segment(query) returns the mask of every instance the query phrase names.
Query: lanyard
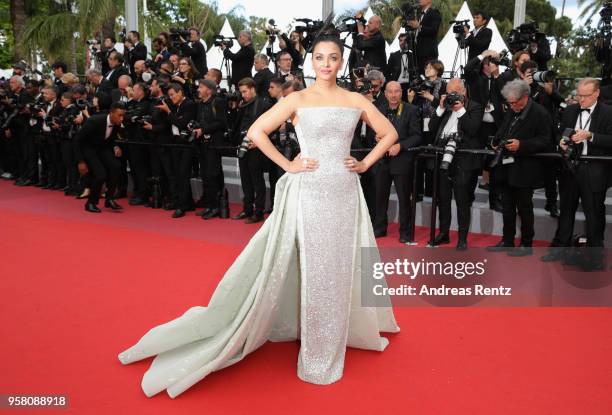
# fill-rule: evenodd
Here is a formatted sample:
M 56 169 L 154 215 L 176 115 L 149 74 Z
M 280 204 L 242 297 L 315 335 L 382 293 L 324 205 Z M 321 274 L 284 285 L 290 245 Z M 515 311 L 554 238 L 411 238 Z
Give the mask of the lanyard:
M 582 117 L 582 115 L 583 111 L 581 110 L 579 117 L 579 128 L 581 129 L 587 128 L 587 126 L 590 126 L 590 122 L 592 114 L 592 112 L 590 112 L 589 116 L 586 121 L 583 128 Z

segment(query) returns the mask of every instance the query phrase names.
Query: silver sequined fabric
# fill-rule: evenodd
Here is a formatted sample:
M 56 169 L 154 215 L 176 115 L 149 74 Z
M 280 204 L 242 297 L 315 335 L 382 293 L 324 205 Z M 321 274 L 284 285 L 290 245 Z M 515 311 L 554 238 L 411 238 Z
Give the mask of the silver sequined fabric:
M 300 379 L 317 384 L 329 384 L 342 378 L 346 346 L 382 352 L 390 343 L 380 332 L 400 332 L 391 307 L 361 307 L 361 269 L 379 258 L 378 251 L 370 249 L 362 258 L 362 247 L 377 247 L 357 173 L 350 173 L 343 165 L 344 157 L 348 156 L 353 132 L 360 115 L 360 110 L 342 107 L 300 108 L 296 131 L 303 155 L 320 160 L 317 171 L 283 175 L 276 184 L 274 210 L 220 280 L 207 306 L 192 306 L 181 316 L 151 329 L 134 345 L 120 353 L 118 359 L 125 364 L 156 356 L 142 380 L 142 389 L 148 397 L 165 390 L 171 398 L 177 396 L 213 372 L 238 362 L 267 341 L 302 341 L 296 370 Z M 169 281 L 177 281 L 171 275 Z

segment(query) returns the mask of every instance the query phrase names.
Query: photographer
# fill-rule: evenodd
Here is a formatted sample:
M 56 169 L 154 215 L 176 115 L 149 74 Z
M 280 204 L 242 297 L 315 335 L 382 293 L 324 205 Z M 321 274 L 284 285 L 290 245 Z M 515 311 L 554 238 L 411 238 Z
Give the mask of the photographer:
M 135 82 L 137 81 L 134 76 L 135 72 L 134 66 L 137 61 L 143 61 L 147 59 L 147 47 L 140 42 L 140 36 L 139 32 L 135 31 L 130 31 L 124 44 L 125 48 L 125 53 L 131 74 Z
M 192 61 L 188 58 L 180 58 L 178 67 L 179 73 L 172 76 L 172 82 L 178 83 L 182 86 L 185 97 L 192 99 L 197 95 L 195 81 L 196 81 L 197 73 Z
M 43 189 L 60 189 L 64 187 L 60 182 L 60 173 L 63 169 L 60 146 L 60 137 L 57 131 L 57 127 L 52 130 L 52 120 L 57 118 L 61 112 L 62 108 L 58 99 L 58 92 L 55 86 L 43 87 L 43 98 L 45 102 L 45 106 L 43 110 L 40 114 L 42 120 L 41 129 L 43 137 L 44 146 L 42 150 L 45 154 L 47 161 L 48 168 L 46 184 L 40 187 Z
M 264 176 L 264 171 L 267 159 L 259 149 L 246 136 L 246 132 L 259 116 L 268 110 L 271 106 L 268 100 L 257 97 L 255 82 L 250 78 L 244 78 L 238 84 L 242 98 L 235 125 L 233 141 L 240 144 L 239 155 L 239 166 L 242 189 L 244 194 L 242 212 L 231 218 L 235 220 L 243 220 L 248 224 L 264 221 L 264 214 L 266 195 L 266 188 Z M 241 151 L 246 153 L 241 156 Z
M 447 83 L 446 94 L 441 96 L 440 103 L 430 122 L 430 129 L 435 135 L 434 146 L 445 148 L 440 165 L 438 188 L 439 214 L 440 231 L 433 241 L 429 241 L 429 245 L 434 246 L 450 243 L 449 233 L 451 222 L 451 204 L 453 193 L 457 207 L 458 239 L 456 250 L 467 250 L 467 240 L 471 219 L 471 206 L 474 199 L 475 186 L 482 163 L 480 155 L 455 153 L 457 149 L 483 149 L 484 145 L 480 141 L 478 133 L 483 118 L 484 110 L 482 105 L 475 101 L 468 99 L 462 79 L 454 78 Z
M 552 122 L 546 109 L 531 99 L 529 86 L 524 80 L 514 80 L 506 83 L 501 92 L 510 108 L 506 113 L 501 125 L 493 142 L 493 148 L 500 153 L 498 162 L 494 166 L 493 179 L 501 191 L 503 210 L 503 238 L 497 245 L 488 247 L 489 251 L 497 252 L 506 251 L 509 256 L 520 256 L 531 255 L 534 231 L 533 193 L 535 188 L 543 186 L 543 173 L 541 160 L 524 156 L 549 150 Z M 521 221 L 521 243 L 519 248 L 514 248 L 517 210 Z
M 92 69 L 88 69 L 86 72 L 86 77 L 88 81 L 93 88 L 93 93 L 103 92 L 107 94 L 110 94 L 112 90 L 112 85 L 110 81 L 106 80 L 98 70 Z
M 118 81 L 121 76 L 126 75 L 129 77 L 128 71 L 123 65 L 124 60 L 123 55 L 115 51 L 110 54 L 108 60 L 109 68 L 110 68 L 104 78 L 106 80 L 109 82 L 113 89 L 118 87 Z
M 102 212 L 97 206 L 103 184 L 106 183 L 107 188 L 106 193 L 105 207 L 115 210 L 120 210 L 121 206 L 116 203 L 114 198 L 121 165 L 118 159 L 121 155 L 121 149 L 116 143 L 125 114 L 125 104 L 119 102 L 112 104 L 109 115 L 102 113 L 88 118 L 76 136 L 79 150 L 77 156 L 79 174 L 84 175 L 91 172 L 92 182 L 91 191 L 85 206 L 86 211 L 94 213 Z
M 62 82 L 62 78 L 67 72 L 67 66 L 64 62 L 56 61 L 51 66 L 54 76 L 54 84 L 58 91 L 60 95 L 67 91 L 66 85 Z
M 203 44 L 200 41 L 200 31 L 196 28 L 193 27 L 189 29 L 189 42 L 185 42 L 181 36 L 180 51 L 182 56 L 191 59 L 199 77 L 203 77 L 206 73 L 208 71 L 206 57 L 206 51 Z
M 97 52 L 96 56 L 101 63 L 101 71 L 102 75 L 106 75 L 111 69 L 108 62 L 108 59 L 111 53 L 116 52 L 115 45 L 116 41 L 114 37 L 106 37 L 103 41 L 103 45 L 101 50 Z
M 270 72 L 269 65 L 269 60 L 267 55 L 261 54 L 256 54 L 254 60 L 254 67 L 256 74 L 252 77 L 256 85 L 257 95 L 261 97 L 268 96 L 269 98 L 268 89 L 270 85 L 270 80 L 275 77 L 271 70 Z
M 182 87 L 175 83 L 171 83 L 168 88 L 168 95 L 171 101 L 170 106 L 164 100 L 156 107 L 166 113 L 172 126 L 173 143 L 182 145 L 182 147 L 173 148 L 173 153 L 174 167 L 177 177 L 177 205 L 172 217 L 177 218 L 185 216 L 185 212 L 194 210 L 194 204 L 191 189 L 190 179 L 194 155 L 194 147 L 190 145 L 185 137 L 189 136 L 188 126 L 190 122 L 196 118 L 197 108 L 195 103 L 191 100 L 185 97 Z
M 163 78 L 161 76 L 152 80 L 150 88 L 150 95 L 153 102 L 151 108 L 151 122 L 143 122 L 143 128 L 149 132 L 153 143 L 162 145 L 150 147 L 151 165 L 151 170 L 153 178 L 161 179 L 166 178 L 162 183 L 163 193 L 165 197 L 164 209 L 169 210 L 176 210 L 178 203 L 178 198 L 176 174 L 173 161 L 173 149 L 164 145 L 171 144 L 173 140 L 172 125 L 167 113 L 161 110 L 156 104 L 160 104 L 163 100 L 167 99 L 164 94 L 164 89 L 167 89 L 169 78 Z
M 399 204 L 400 242 L 404 243 L 409 242 L 410 197 L 412 184 L 412 178 L 415 154 L 406 151 L 410 148 L 419 146 L 422 139 L 418 109 L 414 106 L 404 102 L 401 99 L 402 92 L 401 85 L 395 81 L 390 81 L 385 88 L 385 94 L 386 100 L 382 101 L 378 108 L 389 120 L 394 125 L 399 137 L 399 141 L 389 149 L 388 154 L 379 161 L 374 167 L 376 199 L 375 220 L 373 228 L 375 236 L 386 236 L 388 220 L 387 215 L 391 184 L 394 183 Z
M 239 87 L 239 81 L 245 78 L 250 78 L 254 61 L 255 51 L 251 42 L 251 32 L 247 31 L 241 31 L 238 37 L 238 42 L 241 47 L 237 53 L 233 53 L 226 45 L 225 43 L 222 43 L 220 47 L 223 51 L 224 57 L 232 61 L 232 78 L 231 82 L 237 90 Z
M 56 129 L 56 132 L 59 137 L 59 144 L 63 166 L 58 171 L 58 185 L 65 184 L 64 191 L 65 195 L 72 195 L 76 196 L 78 193 L 78 179 L 77 160 L 75 158 L 75 147 L 74 142 L 77 129 L 76 119 L 81 113 L 80 109 L 75 106 L 72 92 L 66 92 L 61 95 L 60 104 L 62 109 L 57 118 L 52 124 L 52 128 Z
M 600 92 L 599 80 L 584 77 L 578 84 L 577 91 L 578 104 L 570 105 L 564 110 L 561 121 L 561 131 L 568 132 L 567 141 L 565 137 L 558 143 L 567 157 L 576 161 L 572 170 L 564 170 L 560 177 L 560 192 L 561 212 L 556 232 L 551 247 L 563 247 L 567 249 L 552 249 L 549 254 L 541 258 L 544 261 L 566 260 L 572 243 L 575 217 L 579 201 L 581 199 L 586 220 L 587 246 L 586 255 L 582 255 L 578 264 L 585 271 L 604 271 L 603 245 L 605 225 L 605 197 L 607 189 L 612 184 L 610 180 L 610 165 L 604 162 L 592 161 L 580 161 L 575 158 L 580 155 L 612 156 L 612 107 L 597 102 Z M 569 150 L 575 155 L 569 157 Z
M 125 130 L 127 138 L 132 141 L 147 141 L 149 135 L 144 128 L 144 122 L 150 120 L 151 106 L 148 98 L 149 88 L 145 83 L 136 83 L 132 89 L 131 98 L 127 105 L 127 110 L 125 120 Z M 133 197 L 129 199 L 129 205 L 141 205 L 145 204 L 149 196 L 147 181 L 150 175 L 150 152 L 145 146 L 136 144 L 129 145 L 127 154 L 130 167 L 130 171 L 134 180 L 134 188 Z
M 438 39 L 437 41 L 438 32 L 441 22 L 441 15 L 439 11 L 431 7 L 432 0 L 419 0 L 419 6 L 421 10 L 421 15 L 420 20 L 413 20 L 408 22 L 408 25 L 411 29 L 416 30 L 416 47 L 417 63 L 420 74 L 424 74 L 426 64 L 430 61 L 438 58 Z
M 408 40 L 408 36 L 405 32 L 398 36 L 400 50 L 395 52 L 391 53 L 387 66 L 387 71 L 384 77 L 389 81 L 395 81 L 399 82 L 402 88 L 402 100 L 407 102 L 408 98 L 408 89 L 412 70 L 417 68 L 411 68 L 411 59 L 410 55 L 414 53 L 409 49 Z
M 279 45 L 281 52 L 284 51 L 288 52 L 292 59 L 290 72 L 296 73 L 300 68 L 303 63 L 303 59 L 305 54 L 305 50 L 301 44 L 301 37 L 300 33 L 295 31 L 291 33 L 291 37 L 289 39 L 285 34 L 281 34 L 279 38 Z
M 216 97 L 216 84 L 210 80 L 201 80 L 198 87 L 198 96 L 200 100 L 197 109 L 197 122 L 200 126 L 194 131 L 199 143 L 199 152 L 200 172 L 205 189 L 204 196 L 206 203 L 205 209 L 200 215 L 204 220 L 220 216 L 220 204 L 221 193 L 224 188 L 224 181 L 222 165 L 222 154 L 214 147 L 227 145 L 224 138 L 227 129 L 226 112 L 227 111 L 225 101 Z
M 32 180 L 37 168 L 37 160 L 34 159 L 36 155 L 33 136 L 32 138 L 28 133 L 29 111 L 26 106 L 31 102 L 31 98 L 26 92 L 24 79 L 20 76 L 12 76 L 9 80 L 10 95 L 1 102 L 7 109 L 7 111 L 10 115 L 5 122 L 6 128 L 2 133 L 7 141 L 6 146 L 9 164 L 7 169 L 12 176 L 16 179 L 15 184 L 24 186 L 32 184 Z
M 354 65 L 351 65 L 351 68 L 359 66 L 359 67 L 369 65 L 380 70 L 381 72 L 385 72 L 387 63 L 386 50 L 386 43 L 380 29 L 383 20 L 378 16 L 372 16 L 365 27 L 360 19 L 357 22 L 358 33 L 353 35 L 353 48 L 355 49 L 351 54 L 355 53 L 359 55 L 356 60 L 353 61 Z
M 530 56 L 528 52 L 524 50 L 521 50 L 514 53 L 512 57 L 512 69 L 506 71 L 500 75 L 499 80 L 499 85 L 500 91 L 506 83 L 516 79 L 522 79 L 523 75 L 520 69 L 521 65 L 525 62 L 531 60 Z
M 464 25 L 465 35 L 465 46 L 469 47 L 468 56 L 468 61 L 473 59 L 489 48 L 492 36 L 492 30 L 486 27 L 490 17 L 482 11 L 476 11 L 473 15 L 474 30 L 470 31 L 468 27 Z

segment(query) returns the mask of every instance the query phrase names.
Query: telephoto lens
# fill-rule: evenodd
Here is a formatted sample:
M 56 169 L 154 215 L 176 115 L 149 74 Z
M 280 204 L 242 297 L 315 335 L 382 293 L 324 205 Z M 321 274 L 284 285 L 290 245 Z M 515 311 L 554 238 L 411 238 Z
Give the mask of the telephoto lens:
M 243 139 L 238 149 L 237 150 L 237 157 L 239 158 L 243 158 L 246 154 L 249 149 L 250 140 L 249 139 L 245 134 Z
M 454 157 L 458 144 L 458 138 L 456 134 L 452 134 L 448 139 L 446 143 L 442 157 L 442 160 L 440 164 L 440 170 L 448 170 L 453 161 Z

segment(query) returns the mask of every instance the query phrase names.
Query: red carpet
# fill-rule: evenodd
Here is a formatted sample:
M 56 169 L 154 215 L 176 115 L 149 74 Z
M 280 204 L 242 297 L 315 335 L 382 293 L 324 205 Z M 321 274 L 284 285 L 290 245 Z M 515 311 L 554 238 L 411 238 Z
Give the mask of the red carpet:
M 343 380 L 326 387 L 304 383 L 295 376 L 299 343 L 268 343 L 240 363 L 214 373 L 173 401 L 165 393 L 149 399 L 141 392 L 140 381 L 151 360 L 123 367 L 116 358 L 117 353 L 136 342 L 148 329 L 182 314 L 190 306 L 207 304 L 215 285 L 257 228 L 232 221 L 214 220 L 205 222 L 192 215 L 173 221 L 167 211 L 128 207 L 121 213 L 87 214 L 80 203 L 59 193 L 31 188 L 17 188 L 4 180 L 0 182 L 0 317 L 1 337 L 0 394 L 69 394 L 70 409 L 40 412 L 85 414 L 316 413 L 517 414 L 610 414 L 612 410 L 612 309 L 466 309 L 398 308 L 395 313 L 403 332 L 390 336 L 390 346 L 382 353 L 348 349 Z M 396 224 L 380 246 L 398 246 Z M 472 245 L 490 242 L 498 237 L 472 236 Z M 418 230 L 421 242 L 426 239 L 426 229 Z

